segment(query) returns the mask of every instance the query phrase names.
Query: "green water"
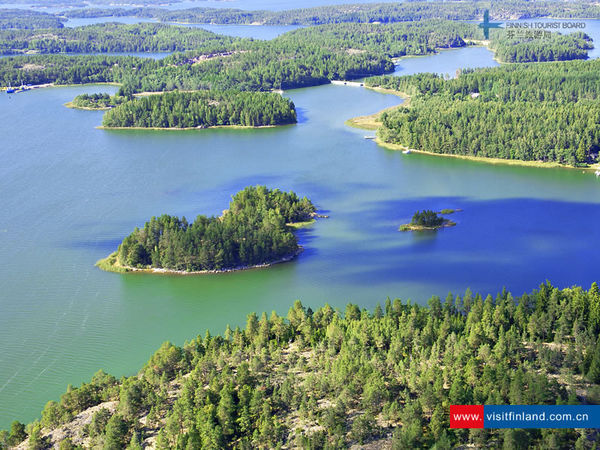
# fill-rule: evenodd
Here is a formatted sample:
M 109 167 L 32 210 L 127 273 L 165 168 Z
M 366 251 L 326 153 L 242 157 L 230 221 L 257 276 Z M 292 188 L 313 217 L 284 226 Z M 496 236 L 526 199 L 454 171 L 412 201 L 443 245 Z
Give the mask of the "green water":
M 6 428 L 13 419 L 34 420 L 48 399 L 57 399 L 68 383 L 79 384 L 101 368 L 118 376 L 135 372 L 165 339 L 180 344 L 209 328 L 214 333 L 222 332 L 227 324 L 243 326 L 247 312 L 276 310 L 283 315 L 296 298 L 315 308 L 327 302 L 341 309 L 350 300 L 370 309 L 390 295 L 423 302 L 430 296 L 462 292 L 469 286 L 476 291 L 495 292 L 505 286 L 519 294 L 548 279 L 561 286 L 592 283 L 597 277 L 597 255 L 600 183 L 594 176 L 577 171 L 501 166 L 388 151 L 363 137 L 372 133 L 345 127 L 346 118 L 372 113 L 400 102 L 398 98 L 359 88 L 331 85 L 286 92 L 298 107 L 299 122 L 296 126 L 256 130 L 203 130 L 184 132 L 105 131 L 96 129 L 103 113 L 68 109 L 61 106 L 79 93 L 115 90 L 109 86 L 42 89 L 15 95 L 0 95 L 0 258 L 0 427 Z M 168 213 L 193 218 L 198 214 L 221 214 L 232 194 L 247 185 L 260 183 L 308 195 L 329 217 L 300 232 L 300 239 L 306 250 L 296 261 L 267 269 L 208 276 L 166 276 L 104 273 L 92 265 L 115 249 L 122 238 L 153 215 Z M 395 231 L 417 209 L 463 208 L 453 218 L 459 225 L 433 234 L 417 235 Z M 452 73 L 462 65 L 491 65 L 491 54 L 468 48 L 459 59 L 440 55 L 402 61 L 402 70 L 411 72 L 428 61 L 432 71 Z

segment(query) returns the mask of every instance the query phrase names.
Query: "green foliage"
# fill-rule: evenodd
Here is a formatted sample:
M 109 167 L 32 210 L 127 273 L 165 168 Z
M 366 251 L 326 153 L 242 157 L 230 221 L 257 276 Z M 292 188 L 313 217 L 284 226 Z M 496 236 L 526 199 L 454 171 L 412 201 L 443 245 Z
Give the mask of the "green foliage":
M 192 28 L 149 23 L 131 24 L 109 23 L 102 23 L 80 27 L 55 28 L 44 30 L 0 30 L 0 54 L 11 54 L 19 52 L 56 53 L 157 52 L 194 50 L 207 53 L 218 52 L 227 49 L 231 50 L 235 47 L 234 43 L 241 40 L 230 37 L 218 35 L 200 28 Z M 0 10 L 0 29 L 2 26 L 2 10 Z
M 588 50 L 593 48 L 592 39 L 586 34 L 582 32 L 578 32 L 566 35 L 562 35 L 558 33 L 551 33 L 550 36 L 541 38 L 531 37 L 521 39 L 509 38 L 506 31 L 494 34 L 489 45 L 495 52 L 496 58 L 503 62 L 517 63 L 532 62 L 563 61 L 577 59 L 586 59 Z
M 383 141 L 437 153 L 559 163 L 571 165 L 586 164 L 596 162 L 600 148 L 600 106 L 597 101 L 600 90 L 600 61 L 587 61 L 574 61 L 543 65 L 529 64 L 504 66 L 488 69 L 464 70 L 457 79 L 446 80 L 434 74 L 422 74 L 404 77 L 377 77 L 367 80 L 367 85 L 396 89 L 412 96 L 410 106 L 381 114 L 383 125 L 378 132 Z
M 62 440 L 59 445 L 59 450 L 78 450 L 83 449 L 83 447 L 74 445 L 71 439 L 69 438 L 65 438 L 67 439 Z
M 150 8 L 141 8 L 125 9 L 121 8 L 95 9 L 90 8 L 69 10 L 62 13 L 68 17 L 101 17 L 134 15 L 139 17 L 152 18 L 166 22 L 210 23 L 231 24 L 248 24 L 257 23 L 269 25 L 315 25 L 346 22 L 365 23 L 381 22 L 385 23 L 419 21 L 430 19 L 459 20 L 481 20 L 486 9 L 490 9 L 490 19 L 514 20 L 515 17 L 528 18 L 544 17 L 577 18 L 600 18 L 600 7 L 594 1 L 584 0 L 575 2 L 563 1 L 549 1 L 503 0 L 491 3 L 479 1 L 460 2 L 436 1 L 427 2 L 421 1 L 356 4 L 340 6 L 336 5 L 280 11 L 259 10 L 254 11 L 220 8 L 200 8 L 173 10 Z
M 118 414 L 111 416 L 106 425 L 105 432 L 103 450 L 120 450 L 124 448 L 128 442 L 129 424 Z
M 22 29 L 35 30 L 45 28 L 60 29 L 64 27 L 62 19 L 47 13 L 24 9 L 10 9 L 0 8 L 0 30 L 17 29 Z
M 199 216 L 190 225 L 186 219 L 165 215 L 158 218 L 154 217 L 140 229 L 136 229 L 132 234 L 125 238 L 119 247 L 117 259 L 122 266 L 139 267 L 152 267 L 188 271 L 232 269 L 242 266 L 260 265 L 293 256 L 299 249 L 297 240 L 287 223 L 306 221 L 315 211 L 313 204 L 306 198 L 300 198 L 293 192 L 287 193 L 276 190 L 270 190 L 263 186 L 245 188 L 234 196 L 227 211 L 220 218 Z
M 102 93 L 100 94 L 83 94 L 76 96 L 71 103 L 73 107 L 88 109 L 106 109 L 114 107 L 122 103 L 128 99 L 120 95 L 112 96 L 106 93 Z
M 54 428 L 69 421 L 78 413 L 88 408 L 109 400 L 116 398 L 118 393 L 117 380 L 112 376 L 107 374 L 102 371 L 98 371 L 94 376 L 90 383 L 84 383 L 78 388 L 68 387 L 67 392 L 61 396 L 60 402 L 51 401 L 47 403 L 42 413 L 41 425 L 45 427 Z
M 356 417 L 352 423 L 351 428 L 350 437 L 357 442 L 362 445 L 368 440 L 378 437 L 378 427 L 376 423 L 373 415 L 369 413 L 365 413 Z
M 290 32 L 270 41 L 257 41 L 219 36 L 203 30 L 152 24 L 136 25 L 106 24 L 51 32 L 52 36 L 67 36 L 59 39 L 34 40 L 32 31 L 7 31 L 4 46 L 0 32 L 0 52 L 25 51 L 37 46 L 37 51 L 49 52 L 68 51 L 90 51 L 90 46 L 97 46 L 96 51 L 134 50 L 151 51 L 173 47 L 173 42 L 184 41 L 177 49 L 189 48 L 194 50 L 186 53 L 176 53 L 159 61 L 146 58 L 95 56 L 39 55 L 20 56 L 0 59 L 0 83 L 4 85 L 37 84 L 53 82 L 57 84 L 115 82 L 123 84 L 120 94 L 127 96 L 140 91 L 207 90 L 267 91 L 273 89 L 287 89 L 324 84 L 335 79 L 350 79 L 389 72 L 395 67 L 390 57 L 427 54 L 438 48 L 459 47 L 465 45 L 464 39 L 475 37 L 480 32 L 474 25 L 439 21 L 418 21 L 402 24 L 334 24 Z
M 600 339 L 594 348 L 591 359 L 590 367 L 587 374 L 589 381 L 596 384 L 600 384 Z
M 186 364 L 182 350 L 178 347 L 168 342 L 165 342 L 146 364 L 142 370 L 147 380 L 151 380 L 155 384 L 164 376 L 169 380 L 173 379 L 176 373 L 186 368 Z
M 197 337 L 180 348 L 166 342 L 137 375 L 119 381 L 119 412 L 113 415 L 103 409 L 94 416 L 88 431 L 97 447 L 109 448 L 140 448 L 135 422 L 150 411 L 158 430 L 157 448 L 274 448 L 280 445 L 326 448 L 348 447 L 382 438 L 394 448 L 430 448 L 443 449 L 493 442 L 497 448 L 580 448 L 595 439 L 593 430 L 479 430 L 472 432 L 448 429 L 448 408 L 449 404 L 578 404 L 576 389 L 584 389 L 587 402 L 598 398 L 600 387 L 596 379 L 584 384 L 576 375 L 590 375 L 597 353 L 598 331 L 587 326 L 590 305 L 597 293 L 597 286 L 587 291 L 577 287 L 560 290 L 547 283 L 534 292 L 515 298 L 506 291 L 485 298 L 467 291 L 464 296 L 448 296 L 444 305 L 436 296 L 429 301 L 427 307 L 395 300 L 386 302 L 385 314 L 370 314 L 354 305 L 347 306 L 345 316 L 327 306 L 313 312 L 298 301 L 289 309 L 288 321 L 276 314 L 249 315 L 247 329 L 228 332 L 229 338 L 214 336 Z M 100 397 L 114 399 L 114 385 L 97 381 L 108 376 L 96 376 L 91 384 L 101 386 Z M 559 356 L 548 366 L 548 348 L 556 348 Z M 568 352 L 587 356 L 585 364 L 567 357 Z M 13 434 L 25 433 L 22 425 L 15 425 Z
M 350 52 L 367 51 L 384 54 L 389 57 L 399 57 L 409 55 L 422 55 L 434 52 L 441 48 L 458 48 L 466 45 L 464 39 L 482 38 L 481 32 L 475 25 L 458 22 L 435 20 L 425 20 L 425 21 L 389 24 L 373 23 L 362 24 L 350 23 L 333 25 L 325 25 L 303 28 L 284 34 L 276 40 L 281 43 L 294 42 L 309 42 L 316 47 L 337 48 L 346 50 Z
M 7 442 L 9 446 L 15 446 L 17 445 L 27 438 L 27 434 L 25 430 L 25 425 L 17 421 L 12 421 L 10 431 L 8 437 Z
M 123 103 L 106 113 L 102 124 L 107 127 L 180 128 L 202 128 L 214 126 L 239 125 L 244 126 L 266 126 L 296 123 L 296 112 L 292 101 L 278 94 L 261 92 L 211 91 L 192 92 L 181 92 L 147 96 Z
M 31 430 L 29 434 L 29 437 L 27 445 L 29 450 L 43 450 L 47 448 L 47 439 L 42 437 L 41 432 L 42 427 L 40 423 L 36 422 L 31 426 Z
M 445 219 L 437 214 L 437 213 L 431 210 L 424 210 L 415 212 L 410 223 L 411 225 L 415 225 L 425 227 L 439 227 L 444 223 Z

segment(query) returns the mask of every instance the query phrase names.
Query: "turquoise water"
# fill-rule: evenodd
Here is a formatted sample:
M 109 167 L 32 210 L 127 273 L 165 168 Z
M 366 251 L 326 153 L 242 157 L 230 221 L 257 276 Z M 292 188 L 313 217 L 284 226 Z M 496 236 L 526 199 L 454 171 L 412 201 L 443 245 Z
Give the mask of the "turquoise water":
M 180 344 L 207 329 L 219 334 L 227 324 L 243 326 L 247 312 L 276 310 L 283 315 L 296 298 L 315 308 L 327 303 L 342 309 L 349 300 L 371 309 L 388 296 L 424 302 L 431 296 L 462 292 L 468 287 L 485 293 L 507 288 L 520 295 L 547 279 L 560 286 L 589 285 L 597 278 L 598 255 L 593 245 L 600 237 L 595 223 L 600 219 L 600 182 L 592 175 L 573 170 L 514 167 L 388 151 L 363 138 L 368 132 L 345 127 L 344 121 L 353 116 L 369 114 L 398 103 L 399 98 L 355 87 L 329 85 L 285 92 L 298 106 L 298 125 L 262 130 L 201 130 L 185 132 L 102 131 L 97 129 L 103 113 L 66 109 L 63 104 L 82 92 L 115 91 L 111 85 L 42 89 L 15 95 L 0 95 L 0 193 L 0 256 L 3 261 L 0 277 L 0 427 L 7 428 L 12 420 L 31 421 L 49 399 L 57 399 L 68 383 L 79 384 L 101 368 L 118 376 L 135 372 L 165 339 Z M 208 276 L 163 276 L 103 273 L 92 265 L 115 249 L 122 238 L 153 215 L 168 213 L 192 218 L 199 214 L 221 214 L 232 194 L 247 185 L 260 183 L 308 195 L 329 217 L 300 232 L 300 240 L 305 250 L 296 261 L 267 269 Z M 471 48 L 399 61 L 402 71 L 428 70 L 452 75 L 460 67 L 492 64 L 485 49 Z M 396 227 L 409 220 L 416 209 L 463 208 L 452 217 L 459 225 L 430 234 L 399 233 Z

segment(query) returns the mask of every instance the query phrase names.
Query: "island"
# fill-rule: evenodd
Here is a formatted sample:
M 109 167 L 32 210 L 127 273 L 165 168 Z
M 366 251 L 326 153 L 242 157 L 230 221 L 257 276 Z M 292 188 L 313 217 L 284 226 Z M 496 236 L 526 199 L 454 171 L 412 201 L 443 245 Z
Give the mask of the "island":
M 293 192 L 286 193 L 277 189 L 271 190 L 264 186 L 246 187 L 233 197 L 228 209 L 219 217 L 198 216 L 192 224 L 185 219 L 167 215 L 154 217 L 141 228 L 137 228 L 119 244 L 118 250 L 96 264 L 100 269 L 116 272 L 143 271 L 154 273 L 215 273 L 262 267 L 291 260 L 303 251 L 293 232 L 294 224 L 310 222 L 317 216 L 315 206 L 306 197 L 300 198 Z
M 142 96 L 119 104 L 105 113 L 103 120 L 103 128 L 135 128 L 180 129 L 203 128 L 225 126 L 260 127 L 293 124 L 297 121 L 294 103 L 280 94 L 263 92 L 242 92 L 229 90 L 221 91 L 173 92 Z
M 458 210 L 449 209 L 445 209 L 437 213 L 431 210 L 424 210 L 415 212 L 410 223 L 401 225 L 398 231 L 421 231 L 436 230 L 440 228 L 456 226 L 456 223 L 439 215 L 440 214 L 448 214 L 453 213 Z
M 128 98 L 117 95 L 112 96 L 107 93 L 96 93 L 94 94 L 82 94 L 75 97 L 72 101 L 65 104 L 68 108 L 87 110 L 108 110 L 126 101 Z

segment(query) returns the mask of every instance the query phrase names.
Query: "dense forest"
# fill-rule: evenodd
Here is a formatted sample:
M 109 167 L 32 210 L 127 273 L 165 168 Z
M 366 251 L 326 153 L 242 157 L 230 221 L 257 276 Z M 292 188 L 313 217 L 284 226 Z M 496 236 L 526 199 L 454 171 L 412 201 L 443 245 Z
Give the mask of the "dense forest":
M 440 20 L 427 20 L 418 22 L 385 24 L 363 24 L 349 23 L 345 24 L 316 26 L 300 29 L 286 33 L 276 40 L 280 43 L 292 43 L 296 42 L 300 44 L 307 42 L 319 47 L 346 49 L 350 51 L 360 50 L 383 54 L 392 58 L 410 55 L 422 55 L 435 52 L 439 49 L 462 47 L 466 45 L 465 40 L 480 39 L 484 36 L 480 29 L 473 24 Z
M 27 29 L 31 30 L 40 29 L 60 29 L 64 27 L 63 22 L 65 20 L 50 14 L 36 11 L 20 9 L 6 9 L 0 8 L 0 30 L 13 29 Z
M 146 268 L 150 267 L 184 271 L 227 270 L 270 263 L 295 256 L 300 248 L 289 224 L 312 220 L 316 208 L 306 197 L 300 198 L 293 192 L 287 193 L 258 186 L 245 188 L 234 196 L 227 210 L 219 217 L 198 216 L 193 223 L 188 223 L 186 219 L 165 215 L 152 219 L 123 240 L 116 253 L 116 262 L 122 267 Z
M 509 450 L 532 448 L 595 448 L 599 436 L 591 429 L 449 429 L 449 404 L 598 404 L 600 400 L 600 290 L 595 282 L 588 292 L 578 287 L 559 289 L 547 282 L 534 292 L 516 298 L 506 291 L 485 297 L 467 290 L 463 296 L 432 297 L 426 306 L 390 298 L 370 312 L 349 303 L 343 313 L 326 305 L 314 311 L 296 301 L 286 316 L 249 313 L 245 329 L 227 327 L 223 336 L 201 335 L 179 347 L 166 342 L 136 375 L 117 379 L 101 371 L 80 387 L 69 387 L 59 400 L 47 402 L 40 420 L 26 426 L 14 421 L 10 431 L 0 432 L 0 446 L 13 445 L 29 437 L 29 449 L 60 443 L 62 450 L 78 446 L 138 449 L 151 444 L 160 449 L 222 448 L 347 448 L 354 444 L 370 444 L 402 449 L 492 446 Z M 69 423 L 78 413 L 88 410 L 80 424 Z M 50 438 L 48 431 L 57 429 Z
M 495 35 L 490 42 L 490 48 L 495 51 L 495 57 L 502 62 L 516 63 L 533 62 L 561 61 L 577 59 L 586 59 L 588 55 L 587 51 L 593 48 L 592 40 L 587 34 L 580 32 L 564 35 L 549 32 L 545 35 L 538 37 L 533 30 L 530 30 L 530 37 L 520 38 L 509 38 L 508 33 L 504 31 Z
M 235 50 L 238 39 L 215 34 L 200 28 L 192 28 L 149 23 L 133 24 L 103 23 L 79 27 L 42 30 L 6 30 L 0 31 L 0 54 L 10 54 L 22 52 L 49 53 L 157 52 L 194 50 L 198 52 L 209 53 Z
M 163 22 L 232 24 L 293 25 L 316 25 L 351 22 L 360 23 L 370 23 L 377 22 L 384 23 L 425 20 L 429 19 L 470 20 L 481 18 L 486 7 L 483 3 L 441 2 L 434 3 L 414 2 L 399 3 L 358 4 L 327 6 L 279 11 L 259 10 L 252 11 L 237 9 L 213 8 L 198 8 L 171 10 L 155 8 L 135 8 L 131 9 L 109 8 L 68 10 L 61 14 L 66 17 L 93 17 L 134 16 L 159 20 Z
M 446 80 L 434 74 L 421 74 L 404 77 L 374 77 L 366 81 L 367 86 L 380 86 L 398 90 L 412 96 L 410 106 L 381 114 L 383 125 L 377 133 L 384 142 L 436 153 L 562 163 L 572 165 L 593 163 L 597 160 L 600 147 L 600 105 L 597 100 L 600 93 L 600 60 L 562 62 L 541 65 L 535 64 L 512 65 L 486 69 L 464 70 L 456 79 Z
M 181 128 L 200 128 L 235 125 L 255 127 L 291 124 L 296 122 L 296 112 L 292 101 L 278 94 L 261 92 L 217 91 L 177 92 L 146 96 L 124 102 L 104 114 L 103 127 Z
M 329 25 L 287 33 L 270 41 L 256 41 L 219 36 L 200 29 L 190 35 L 197 37 L 198 46 L 194 51 L 174 54 L 160 61 L 128 57 L 53 55 L 24 55 L 0 59 L 0 82 L 4 85 L 36 84 L 53 82 L 57 84 L 100 82 L 117 82 L 123 84 L 123 94 L 147 91 L 155 91 L 216 89 L 257 90 L 285 89 L 323 84 L 333 79 L 350 79 L 380 74 L 393 70 L 392 56 L 418 55 L 434 51 L 437 47 L 453 47 L 465 45 L 464 40 L 480 33 L 474 25 L 435 21 L 426 21 L 407 24 L 347 24 Z M 120 48 L 127 42 L 132 48 L 143 49 L 146 38 L 138 33 L 144 29 L 150 34 L 156 31 L 157 35 L 148 39 L 158 41 L 158 33 L 173 37 L 189 32 L 177 27 L 175 32 L 168 27 L 157 25 L 126 25 L 110 24 L 79 28 L 67 33 L 81 33 L 82 39 L 91 31 L 96 32 L 104 27 L 113 31 L 113 40 L 100 41 L 93 46 L 103 46 L 104 50 Z
M 347 22 L 364 23 L 384 23 L 417 21 L 431 19 L 458 20 L 481 20 L 486 9 L 490 9 L 490 19 L 495 20 L 510 20 L 543 17 L 566 18 L 600 18 L 600 7 L 594 0 L 564 1 L 545 1 L 503 0 L 490 2 L 471 1 L 467 2 L 451 1 L 434 1 L 430 2 L 416 1 L 393 3 L 350 4 L 279 11 L 270 11 L 266 10 L 250 11 L 238 9 L 200 8 L 171 10 L 155 8 L 98 8 L 70 10 L 60 14 L 69 17 L 90 17 L 135 16 L 156 19 L 165 22 L 209 23 L 222 24 L 248 24 L 257 23 L 267 25 L 316 25 Z

